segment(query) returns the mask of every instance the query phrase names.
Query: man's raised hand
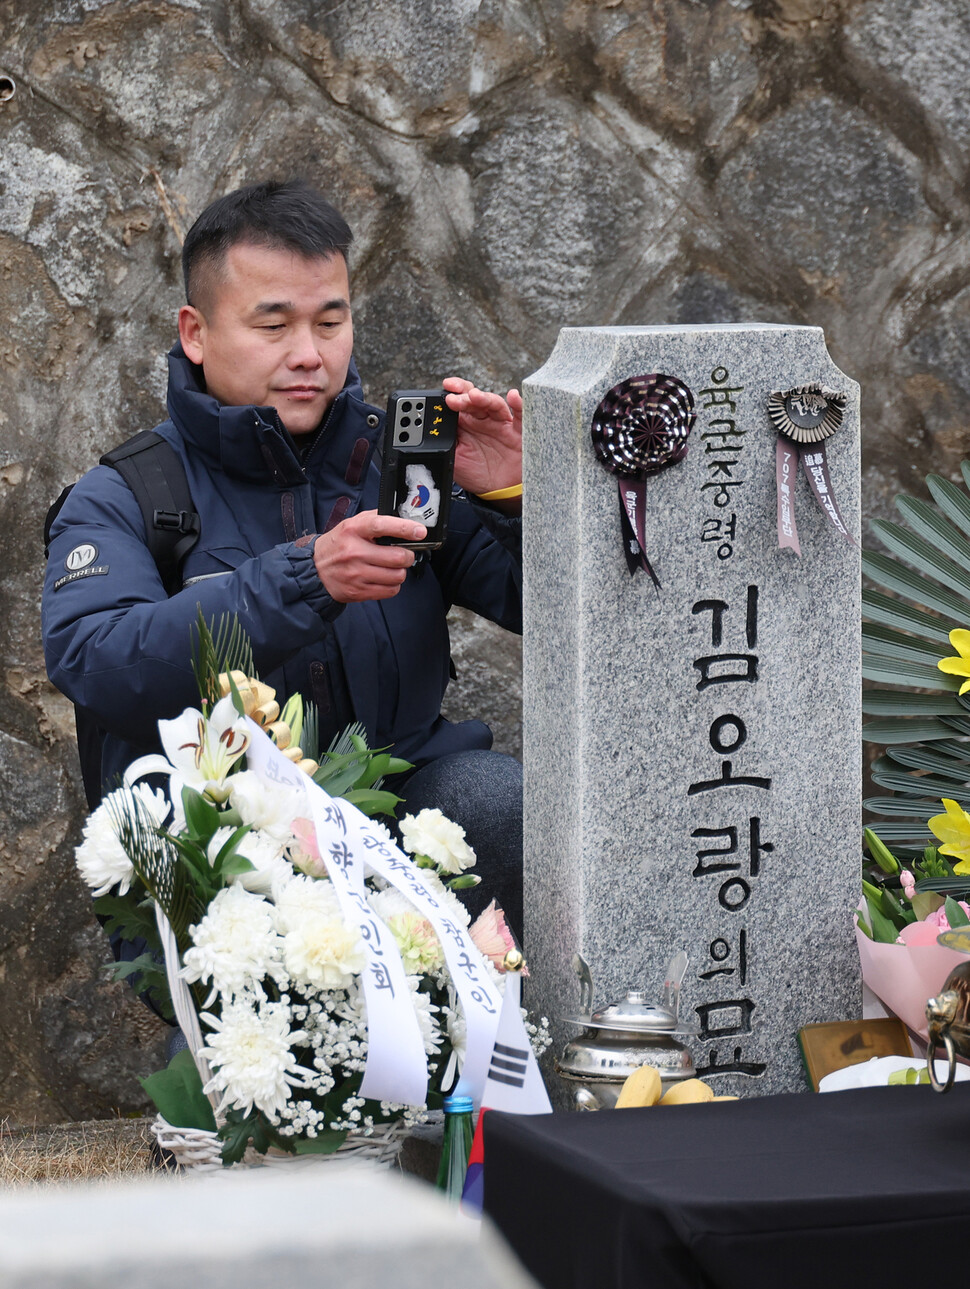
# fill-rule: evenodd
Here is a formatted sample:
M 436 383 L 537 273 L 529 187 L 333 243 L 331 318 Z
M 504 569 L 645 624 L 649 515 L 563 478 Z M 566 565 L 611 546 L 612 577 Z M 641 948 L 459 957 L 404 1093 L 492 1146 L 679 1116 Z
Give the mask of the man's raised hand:
M 373 510 L 360 513 L 341 522 L 314 542 L 314 561 L 318 576 L 333 600 L 344 603 L 391 598 L 397 594 L 415 560 L 414 552 L 397 546 L 377 544 L 377 537 L 393 537 L 407 541 L 422 541 L 428 532 L 422 524 L 392 516 L 382 516 Z
M 480 390 L 467 380 L 454 377 L 443 380 L 449 406 L 458 413 L 458 440 L 455 459 L 455 482 L 471 494 L 479 495 L 519 484 L 521 480 L 522 399 L 517 390 L 509 390 L 506 400 L 496 394 Z

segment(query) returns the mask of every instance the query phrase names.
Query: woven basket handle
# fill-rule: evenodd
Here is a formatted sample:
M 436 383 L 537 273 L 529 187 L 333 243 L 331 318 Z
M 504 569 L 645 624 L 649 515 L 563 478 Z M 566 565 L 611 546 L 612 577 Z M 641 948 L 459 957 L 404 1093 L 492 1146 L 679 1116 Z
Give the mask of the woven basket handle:
M 167 917 L 156 902 L 155 915 L 164 954 L 166 975 L 177 1021 L 186 1039 L 189 1051 L 193 1058 L 204 1087 L 212 1080 L 212 1071 L 202 1052 L 204 1044 L 200 1026 L 190 989 L 180 974 L 180 958 L 175 934 Z M 214 1111 L 219 1103 L 219 1097 L 214 1093 L 206 1093 Z

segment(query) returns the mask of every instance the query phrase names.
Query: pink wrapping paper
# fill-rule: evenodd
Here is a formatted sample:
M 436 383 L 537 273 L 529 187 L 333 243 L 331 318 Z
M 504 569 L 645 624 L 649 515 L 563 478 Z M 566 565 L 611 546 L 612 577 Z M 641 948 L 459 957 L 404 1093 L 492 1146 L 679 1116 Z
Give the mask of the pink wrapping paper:
M 856 928 L 856 939 L 865 983 L 883 1003 L 926 1043 L 929 1039 L 925 1010 L 927 1000 L 939 993 L 952 969 L 966 959 L 966 955 L 936 944 L 937 927 L 917 922 L 903 928 L 900 934 L 903 944 L 890 944 L 872 941 Z

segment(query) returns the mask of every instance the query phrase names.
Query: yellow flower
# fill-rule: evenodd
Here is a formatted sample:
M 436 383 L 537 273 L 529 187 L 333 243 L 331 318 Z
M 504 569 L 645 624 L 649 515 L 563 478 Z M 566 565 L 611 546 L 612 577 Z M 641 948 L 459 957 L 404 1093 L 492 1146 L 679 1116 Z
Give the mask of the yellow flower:
M 942 803 L 946 809 L 946 813 L 929 818 L 928 825 L 932 833 L 944 844 L 939 847 L 940 853 L 959 859 L 961 863 L 955 864 L 954 872 L 958 874 L 970 874 L 970 815 L 953 800 L 943 798 Z
M 948 634 L 951 644 L 957 649 L 959 656 L 944 658 L 937 665 L 940 670 L 948 674 L 967 677 L 959 691 L 960 696 L 970 688 L 970 630 L 964 629 L 955 629 Z

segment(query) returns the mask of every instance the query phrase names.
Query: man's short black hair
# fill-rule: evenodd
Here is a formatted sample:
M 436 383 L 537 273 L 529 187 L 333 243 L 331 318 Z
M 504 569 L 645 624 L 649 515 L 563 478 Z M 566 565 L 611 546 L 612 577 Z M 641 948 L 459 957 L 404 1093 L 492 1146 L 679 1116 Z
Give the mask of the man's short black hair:
M 235 244 L 246 243 L 293 251 L 309 258 L 326 257 L 339 253 L 346 259 L 353 237 L 351 229 L 337 210 L 306 182 L 295 180 L 269 181 L 238 189 L 210 204 L 197 219 L 186 236 L 182 251 L 182 265 L 187 302 L 204 310 L 210 296 L 212 283 L 222 268 L 228 250 Z

